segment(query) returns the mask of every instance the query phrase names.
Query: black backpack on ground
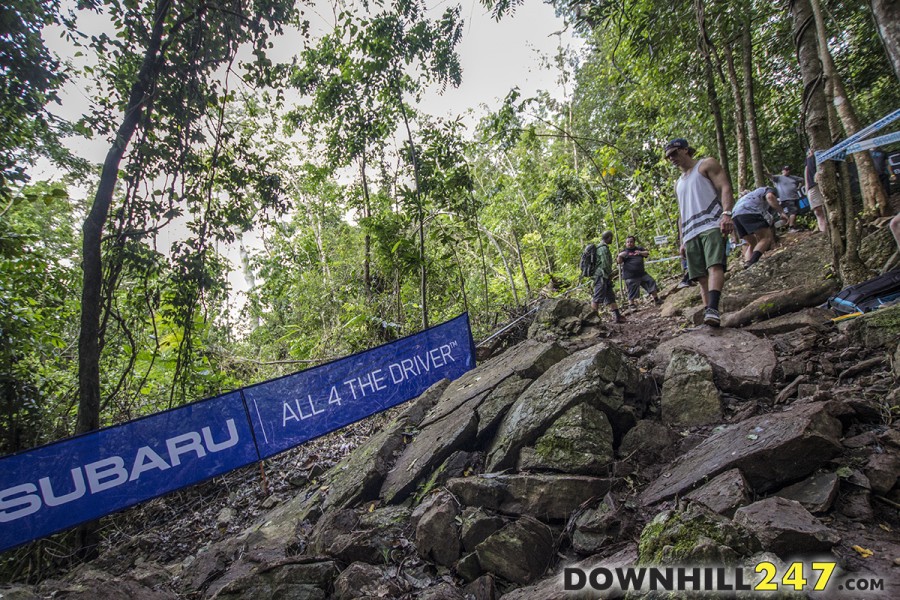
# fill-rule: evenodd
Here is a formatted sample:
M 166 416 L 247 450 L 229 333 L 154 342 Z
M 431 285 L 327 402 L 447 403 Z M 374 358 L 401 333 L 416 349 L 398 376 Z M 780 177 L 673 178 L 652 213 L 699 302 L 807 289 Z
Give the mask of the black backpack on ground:
M 591 277 L 595 274 L 597 265 L 596 245 L 593 243 L 589 243 L 585 248 L 581 256 L 580 264 L 581 277 Z
M 900 269 L 884 273 L 884 274 L 864 282 L 845 288 L 827 301 L 827 306 L 840 315 L 858 312 L 865 313 L 876 309 L 880 306 L 900 298 Z

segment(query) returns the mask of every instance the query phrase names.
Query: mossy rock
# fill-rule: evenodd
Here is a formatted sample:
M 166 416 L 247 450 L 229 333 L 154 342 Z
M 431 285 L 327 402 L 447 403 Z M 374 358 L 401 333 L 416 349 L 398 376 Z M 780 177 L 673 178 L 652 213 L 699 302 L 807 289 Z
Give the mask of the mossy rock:
M 660 513 L 642 531 L 639 544 L 639 560 L 641 564 L 657 565 L 674 564 L 737 564 L 742 556 L 747 556 L 760 549 L 760 544 L 753 534 L 729 520 L 697 504 L 690 504 L 686 510 L 671 510 Z
M 884 307 L 847 322 L 846 331 L 854 340 L 869 348 L 889 347 L 893 350 L 893 346 L 900 337 L 900 304 Z

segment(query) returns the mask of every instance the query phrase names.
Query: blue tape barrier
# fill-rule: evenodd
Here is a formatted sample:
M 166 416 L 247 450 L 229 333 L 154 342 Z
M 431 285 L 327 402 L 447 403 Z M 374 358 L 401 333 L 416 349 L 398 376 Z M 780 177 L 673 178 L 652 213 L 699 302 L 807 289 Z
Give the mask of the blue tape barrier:
M 309 440 L 415 397 L 443 378 L 454 379 L 473 368 L 475 355 L 467 315 L 463 315 L 441 325 L 395 342 L 275 380 L 243 389 L 260 456 L 266 458 Z
M 855 143 L 846 148 L 845 154 L 851 154 L 890 144 L 896 142 L 900 141 L 900 132 L 894 132 L 868 140 Z
M 475 351 L 467 313 L 448 322 L 391 343 L 311 369 L 105 429 L 50 444 L 0 459 L 0 551 L 81 524 L 266 458 L 415 397 L 442 378 L 455 379 L 475 366 Z
M 866 138 L 873 133 L 882 129 L 896 120 L 900 119 L 900 109 L 897 109 L 874 123 L 847 138 L 830 149 L 823 151 L 819 151 L 815 152 L 816 160 L 817 165 L 827 160 L 843 160 L 851 146 L 857 142 Z

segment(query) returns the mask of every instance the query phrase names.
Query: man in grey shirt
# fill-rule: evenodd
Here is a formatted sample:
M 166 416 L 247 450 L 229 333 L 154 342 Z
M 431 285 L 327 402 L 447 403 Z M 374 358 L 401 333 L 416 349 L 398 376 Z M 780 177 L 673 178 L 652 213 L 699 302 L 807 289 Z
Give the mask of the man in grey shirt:
M 776 194 L 776 190 L 770 187 L 761 187 L 749 192 L 744 192 L 735 205 L 733 213 L 733 219 L 737 233 L 747 244 L 744 253 L 745 265 L 749 267 L 756 263 L 765 251 L 771 248 L 774 241 L 774 233 L 769 222 L 769 207 L 779 213 L 781 209 Z
M 787 215 L 788 227 L 791 232 L 798 231 L 795 227 L 797 215 L 799 210 L 798 203 L 800 196 L 800 187 L 803 182 L 802 178 L 792 175 L 790 166 L 786 165 L 782 167 L 781 175 L 771 175 L 770 177 L 775 185 L 780 203 L 784 214 Z

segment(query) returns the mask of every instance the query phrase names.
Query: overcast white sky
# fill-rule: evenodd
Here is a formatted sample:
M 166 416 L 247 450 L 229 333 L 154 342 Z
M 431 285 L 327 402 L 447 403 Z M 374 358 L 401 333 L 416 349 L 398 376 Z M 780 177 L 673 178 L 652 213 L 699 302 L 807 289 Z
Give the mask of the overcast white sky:
M 541 57 L 548 58 L 556 54 L 559 46 L 577 46 L 561 20 L 556 17 L 552 7 L 539 0 L 527 0 L 515 15 L 496 22 L 478 0 L 429 0 L 429 17 L 436 18 L 449 6 L 459 3 L 464 24 L 464 34 L 458 49 L 463 70 L 462 85 L 457 88 L 449 88 L 442 94 L 429 92 L 418 107 L 421 111 L 438 116 L 452 117 L 472 109 L 478 117 L 487 110 L 494 110 L 512 88 L 518 86 L 525 98 L 541 90 L 545 90 L 555 97 L 563 98 L 563 90 L 557 81 L 559 74 L 556 70 L 543 67 Z M 62 92 L 63 104 L 54 110 L 61 116 L 74 121 L 89 109 L 90 95 L 83 82 L 74 81 Z M 99 164 L 103 161 L 109 145 L 103 140 L 72 140 L 68 143 L 81 156 Z M 317 7 L 306 15 L 311 21 L 312 31 L 329 29 L 333 21 L 332 0 L 317 0 Z M 237 248 L 222 248 L 235 267 L 230 280 L 234 291 L 244 291 L 248 286 L 240 271 Z M 45 38 L 49 46 L 66 59 L 75 60 L 72 49 L 50 32 L 46 32 Z M 81 30 L 94 33 L 104 30 L 103 19 L 80 21 Z M 56 173 L 49 166 L 40 166 L 31 174 L 34 180 L 52 178 Z M 84 194 L 94 193 L 83 189 Z M 92 26 L 98 31 L 88 31 Z

